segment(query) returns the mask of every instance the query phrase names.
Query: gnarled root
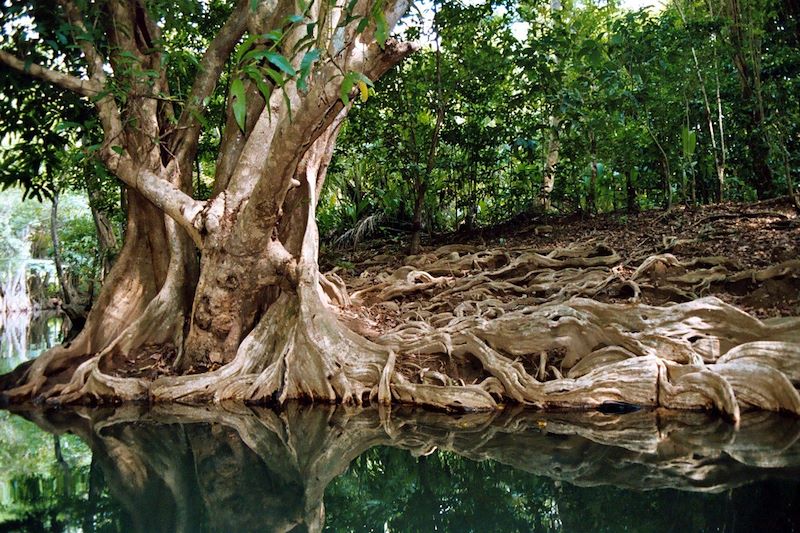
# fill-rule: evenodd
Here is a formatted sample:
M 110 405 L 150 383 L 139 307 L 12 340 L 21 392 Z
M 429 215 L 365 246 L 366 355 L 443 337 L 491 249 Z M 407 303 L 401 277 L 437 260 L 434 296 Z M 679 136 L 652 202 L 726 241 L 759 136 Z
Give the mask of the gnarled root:
M 103 368 L 104 359 L 130 350 L 151 334 L 154 325 L 182 313 L 156 298 L 129 330 L 124 331 L 103 352 L 83 362 L 67 385 L 53 388 L 60 401 L 76 401 L 86 397 L 190 402 L 221 401 L 283 402 L 292 399 L 360 404 L 364 401 L 414 403 L 443 409 L 491 410 L 510 402 L 541 408 L 599 408 L 605 404 L 715 410 L 737 423 L 745 410 L 754 408 L 800 414 L 800 318 L 760 320 L 712 296 L 661 307 L 638 302 L 639 289 L 652 281 L 652 272 L 664 279 L 664 268 L 682 269 L 688 265 L 669 255 L 653 256 L 627 276 L 619 265 L 620 257 L 607 247 L 595 244 L 537 252 L 480 252 L 460 247 L 445 247 L 436 253 L 412 258 L 412 263 L 374 286 L 352 294 L 353 303 L 397 298 L 401 325 L 371 341 L 350 330 L 337 319 L 336 306 L 348 305 L 347 293 L 339 279 L 323 279 L 316 269 L 316 228 L 310 223 L 295 291 L 284 290 L 243 340 L 231 362 L 215 370 L 195 375 L 163 376 L 153 381 L 115 376 Z M 709 272 L 678 272 L 671 278 L 680 290 L 698 291 L 698 284 L 722 282 L 720 268 L 734 268 L 721 259 L 705 258 L 703 264 L 715 264 Z M 634 297 L 625 303 L 606 303 L 592 298 L 618 292 L 621 286 Z M 752 279 L 787 274 L 794 266 L 792 262 L 763 274 L 750 272 Z M 727 273 L 724 280 L 739 279 L 742 273 Z M 406 300 L 423 292 L 426 301 Z M 171 336 L 182 330 L 173 323 Z
M 617 266 L 620 257 L 603 245 L 582 246 L 543 253 L 525 251 L 500 254 L 448 246 L 429 254 L 410 258 L 411 264 L 374 286 L 353 293 L 353 300 L 366 303 L 375 298 L 405 298 L 423 292 L 425 300 L 400 303 L 401 325 L 378 339 L 381 344 L 404 350 L 395 363 L 400 375 L 392 387 L 398 400 L 411 401 L 414 383 L 424 404 L 446 407 L 488 408 L 507 400 L 539 407 L 592 408 L 607 402 L 689 409 L 715 409 L 731 420 L 739 421 L 742 407 L 784 411 L 800 415 L 796 386 L 800 380 L 800 319 L 777 319 L 762 321 L 712 296 L 669 306 L 649 306 L 638 303 L 642 283 L 647 287 L 652 271 L 663 278 L 668 268 L 678 269 L 664 283 L 685 295 L 716 283 L 733 283 L 749 277 L 756 281 L 797 274 L 794 260 L 763 270 L 738 272 L 725 258 L 706 258 L 683 262 L 668 254 L 650 257 L 628 277 Z M 625 288 L 633 298 L 627 303 L 611 304 L 579 297 L 623 293 Z M 688 271 L 694 264 L 713 265 L 710 270 Z M 460 383 L 464 398 L 455 399 Z
M 389 358 L 389 350 L 373 343 L 344 327 L 337 319 L 335 314 L 323 301 L 316 279 L 312 276 L 310 281 L 301 283 L 297 294 L 283 293 L 271 307 L 241 344 L 234 359 L 228 364 L 215 371 L 197 375 L 160 378 L 152 384 L 151 393 L 153 401 L 196 401 L 211 398 L 215 401 L 231 400 L 250 401 L 284 401 L 288 399 L 309 399 L 332 402 L 340 401 L 360 403 L 378 391 L 382 373 Z

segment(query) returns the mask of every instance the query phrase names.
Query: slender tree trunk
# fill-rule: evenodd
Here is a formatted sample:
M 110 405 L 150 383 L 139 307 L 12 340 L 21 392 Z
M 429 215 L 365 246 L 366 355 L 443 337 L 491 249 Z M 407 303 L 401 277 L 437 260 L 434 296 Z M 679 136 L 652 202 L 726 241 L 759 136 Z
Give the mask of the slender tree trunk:
M 419 253 L 425 196 L 432 173 L 435 165 L 441 130 L 445 116 L 445 110 L 441 66 L 441 53 L 438 27 L 434 25 L 436 88 L 437 93 L 436 114 L 436 119 L 428 151 L 424 178 L 420 178 L 416 171 L 414 185 L 415 192 L 414 209 L 412 223 L 412 233 L 410 247 L 410 254 L 415 255 Z M 436 7 L 434 3 L 434 18 L 436 14 Z
M 723 114 L 718 67 L 716 57 L 716 49 L 715 51 L 715 72 L 717 113 L 720 139 L 720 163 L 717 167 L 717 182 L 718 186 L 717 193 L 717 201 L 722 202 L 725 198 L 725 183 L 726 163 L 727 157 L 723 121 Z
M 634 182 L 633 171 L 629 171 L 626 175 L 626 210 L 630 215 L 639 211 L 638 206 L 636 199 L 637 195 L 636 189 L 636 185 Z
M 751 178 L 759 199 L 770 197 L 773 193 L 773 175 L 768 161 L 769 145 L 766 139 L 764 130 L 764 109 L 760 81 L 760 66 L 756 56 L 760 53 L 750 37 L 749 41 L 744 33 L 753 31 L 745 26 L 740 7 L 739 0 L 726 0 L 726 11 L 729 21 L 729 37 L 733 52 L 733 61 L 739 75 L 742 99 L 745 103 L 748 110 L 746 115 L 748 120 L 745 130 L 746 143 L 750 160 Z M 749 46 L 749 52 L 745 49 Z
M 65 276 L 61 259 L 60 250 L 60 244 L 58 234 L 58 212 L 59 194 L 57 190 L 53 194 L 51 205 L 50 224 L 50 231 L 53 248 L 53 258 L 60 287 L 63 301 L 66 306 L 70 306 L 73 302 L 73 297 L 69 280 Z
M 716 172 L 719 181 L 718 186 L 718 201 L 722 201 L 724 185 L 724 156 L 720 157 L 711 108 L 705 81 L 695 47 L 691 46 L 691 51 L 704 105 L 705 116 L 711 142 Z M 687 19 L 680 1 L 675 3 L 683 23 L 687 25 Z M 696 204 L 694 195 L 696 186 L 694 179 L 694 174 L 692 174 L 692 184 L 693 204 Z M 719 117 L 720 137 L 722 134 L 722 117 L 720 112 Z M 719 101 L 719 84 L 717 79 L 717 97 Z M 716 63 L 715 65 L 715 75 L 716 73 Z
M 415 194 L 412 221 L 412 230 L 409 251 L 410 255 L 417 255 L 420 251 L 420 247 L 422 223 L 422 218 L 425 196 L 427 188 L 427 180 L 416 178 L 414 181 L 414 190 Z
M 590 131 L 589 135 L 591 164 L 591 171 L 589 184 L 587 194 L 587 210 L 591 213 L 597 213 L 596 196 L 598 172 L 598 164 L 596 154 L 596 146 L 594 133 Z
M 668 155 L 659 141 L 652 128 L 648 111 L 646 106 L 642 105 L 643 109 L 643 119 L 645 128 L 656 146 L 661 156 L 661 165 L 663 173 L 662 188 L 664 195 L 664 208 L 669 211 L 672 206 L 671 181 L 671 173 Z M 627 74 L 630 76 L 630 72 Z
M 559 118 L 552 114 L 549 118 L 549 127 L 547 131 L 547 136 L 545 166 L 543 176 L 543 185 L 540 198 L 540 206 L 544 212 L 548 212 L 551 208 L 552 192 L 554 188 L 556 177 L 556 169 L 559 159 L 559 155 L 560 143 L 558 135 Z
M 794 186 L 790 161 L 790 155 L 785 143 L 782 139 L 780 145 L 782 157 L 787 184 L 787 192 L 796 210 L 800 212 L 800 198 L 797 193 Z M 782 137 L 779 132 L 778 137 Z
M 560 118 L 551 110 L 548 122 L 545 162 L 545 166 L 543 176 L 543 184 L 540 199 L 540 206 L 545 213 L 551 209 L 552 193 L 555 184 L 557 167 L 559 159 L 559 154 L 560 144 L 558 132 L 558 128 L 560 123 Z M 554 24 L 553 14 L 561 10 L 562 5 L 560 0 L 550 0 L 550 25 Z M 558 50 L 550 50 L 554 58 L 554 64 L 559 65 Z

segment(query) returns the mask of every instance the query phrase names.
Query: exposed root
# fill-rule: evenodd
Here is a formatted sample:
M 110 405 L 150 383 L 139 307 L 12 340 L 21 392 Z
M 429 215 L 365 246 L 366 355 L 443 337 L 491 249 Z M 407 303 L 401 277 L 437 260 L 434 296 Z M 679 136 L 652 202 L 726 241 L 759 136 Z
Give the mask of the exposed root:
M 395 363 L 402 378 L 396 380 L 395 389 L 405 393 L 401 400 L 411 400 L 409 385 L 416 382 L 426 404 L 433 404 L 430 390 L 449 388 L 472 359 L 481 365 L 466 385 L 484 390 L 495 402 L 482 396 L 470 397 L 469 408 L 510 400 L 539 407 L 591 408 L 610 402 L 689 409 L 715 409 L 734 422 L 740 420 L 740 408 L 756 408 L 800 414 L 796 385 L 800 376 L 800 319 L 760 320 L 714 297 L 695 298 L 714 284 L 759 283 L 769 279 L 799 276 L 800 262 L 792 260 L 761 270 L 739 270 L 726 258 L 708 257 L 683 262 L 668 253 L 649 257 L 628 275 L 618 267 L 620 257 L 602 244 L 547 252 L 481 252 L 450 246 L 409 259 L 413 266 L 403 267 L 379 283 L 354 293 L 353 301 L 368 304 L 387 298 L 400 299 L 398 327 L 380 337 L 377 342 L 403 350 Z M 689 302 L 665 306 L 639 304 L 642 293 L 655 288 Z M 626 303 L 604 303 L 593 298 L 609 295 L 631 295 Z M 443 393 L 437 407 L 457 407 L 449 392 Z M 402 301 L 422 292 L 424 299 Z
M 221 401 L 282 402 L 293 399 L 360 404 L 364 401 L 414 403 L 444 409 L 489 410 L 511 402 L 543 408 L 595 408 L 607 403 L 686 409 L 713 409 L 736 423 L 749 408 L 800 413 L 800 318 L 759 319 L 715 297 L 700 297 L 716 287 L 744 284 L 751 288 L 774 279 L 794 284 L 800 276 L 800 260 L 790 260 L 762 269 L 743 269 L 725 257 L 702 257 L 684 261 L 669 253 L 655 254 L 628 268 L 610 247 L 594 242 L 548 250 L 481 250 L 466 246 L 449 246 L 407 259 L 408 265 L 379 276 L 349 295 L 339 276 L 321 277 L 316 268 L 317 236 L 312 214 L 309 220 L 294 293 L 285 290 L 248 334 L 229 363 L 213 371 L 192 375 L 159 377 L 153 381 L 113 375 L 103 363 L 153 337 L 154 327 L 181 313 L 157 298 L 135 323 L 95 356 L 82 362 L 70 381 L 51 390 L 57 401 L 76 401 L 87 398 L 148 399 L 158 402 L 192 402 Z M 351 316 L 370 306 L 395 314 L 397 327 L 368 339 L 344 326 L 337 318 L 337 308 L 345 307 Z M 33 373 L 22 395 L 40 387 L 46 373 Z M 182 329 L 174 322 L 159 339 L 172 342 Z M 682 303 L 648 305 L 664 298 Z M 40 364 L 52 365 L 50 354 Z

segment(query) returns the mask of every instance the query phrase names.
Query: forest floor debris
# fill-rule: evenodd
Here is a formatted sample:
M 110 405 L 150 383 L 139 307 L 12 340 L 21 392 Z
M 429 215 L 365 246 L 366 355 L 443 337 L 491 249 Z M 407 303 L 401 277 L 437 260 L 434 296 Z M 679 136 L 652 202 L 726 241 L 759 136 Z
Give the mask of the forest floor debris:
M 729 203 L 694 208 L 676 207 L 669 211 L 648 211 L 632 215 L 612 213 L 589 217 L 571 216 L 519 216 L 501 225 L 474 231 L 432 236 L 423 248 L 422 256 L 435 256 L 443 250 L 451 254 L 460 245 L 460 252 L 506 253 L 511 257 L 527 251 L 548 252 L 581 244 L 599 247 L 597 254 L 607 250 L 620 256 L 607 269 L 616 269 L 621 277 L 630 277 L 646 258 L 670 256 L 675 258 L 653 262 L 649 276 L 653 283 L 641 293 L 641 302 L 654 305 L 713 295 L 760 318 L 800 315 L 800 219 L 788 198 L 751 204 Z M 327 250 L 322 265 L 342 278 L 351 293 L 368 289 L 381 277 L 396 271 L 409 262 L 402 242 L 377 239 L 364 243 L 355 250 Z M 363 333 L 379 334 L 400 324 L 401 306 L 423 301 L 447 290 L 445 280 L 429 280 L 425 289 L 386 300 L 387 293 L 372 301 L 365 299 L 366 309 L 351 309 L 349 324 Z M 691 282 L 691 271 L 709 274 L 715 280 L 705 283 L 700 280 L 682 294 L 659 289 L 663 282 L 682 277 Z M 631 294 L 624 291 L 620 294 L 602 292 L 592 297 L 605 302 L 625 302 Z M 505 301 L 518 299 L 520 305 L 526 305 L 526 294 L 504 294 Z M 783 264 L 781 274 L 770 275 L 769 268 L 775 269 Z M 485 270 L 479 267 L 461 274 L 474 275 Z

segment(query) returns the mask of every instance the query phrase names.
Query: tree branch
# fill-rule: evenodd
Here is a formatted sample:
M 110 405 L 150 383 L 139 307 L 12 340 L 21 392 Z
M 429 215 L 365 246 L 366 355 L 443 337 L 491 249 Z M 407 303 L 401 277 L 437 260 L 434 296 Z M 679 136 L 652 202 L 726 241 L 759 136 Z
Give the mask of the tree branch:
M 119 114 L 119 110 L 111 94 L 107 94 L 95 102 L 106 139 L 118 137 L 123 129 Z M 90 79 L 102 87 L 106 86 L 107 77 L 103 68 L 104 62 L 103 57 L 89 39 L 75 37 L 75 40 L 86 58 Z M 58 0 L 64 9 L 69 23 L 79 30 L 80 34 L 87 35 L 88 31 L 83 21 L 82 15 L 76 4 L 71 0 Z
M 85 80 L 70 75 L 46 68 L 34 63 L 29 64 L 13 55 L 5 51 L 0 50 L 0 62 L 13 69 L 30 76 L 87 97 L 94 97 L 102 91 L 102 86 L 93 80 Z
M 202 249 L 204 225 L 202 214 L 206 206 L 206 202 L 196 200 L 182 191 L 169 181 L 146 169 L 137 167 L 131 158 L 122 156 L 113 153 L 107 156 L 106 160 L 109 167 L 121 181 L 140 192 L 143 196 L 184 228 L 198 247 Z
M 194 81 L 187 103 L 182 112 L 176 129 L 178 133 L 171 144 L 171 151 L 175 154 L 178 167 L 188 166 L 194 153 L 201 129 L 197 116 L 203 113 L 205 105 L 204 101 L 212 94 L 227 61 L 234 48 L 246 30 L 250 15 L 249 0 L 240 0 L 233 12 L 208 47 L 201 60 L 198 73 Z
M 79 46 L 87 59 L 88 67 L 90 78 L 105 85 L 106 77 L 103 67 L 103 59 L 92 42 L 85 38 L 75 38 L 76 42 Z M 65 11 L 69 23 L 80 31 L 81 34 L 88 35 L 88 31 L 85 25 L 80 11 L 76 5 L 72 0 L 59 0 Z

